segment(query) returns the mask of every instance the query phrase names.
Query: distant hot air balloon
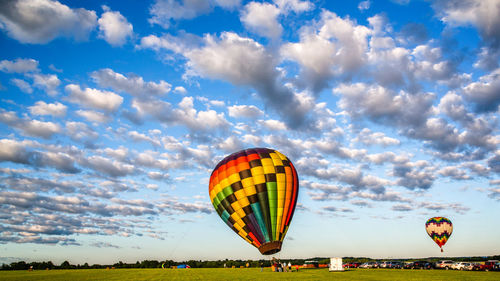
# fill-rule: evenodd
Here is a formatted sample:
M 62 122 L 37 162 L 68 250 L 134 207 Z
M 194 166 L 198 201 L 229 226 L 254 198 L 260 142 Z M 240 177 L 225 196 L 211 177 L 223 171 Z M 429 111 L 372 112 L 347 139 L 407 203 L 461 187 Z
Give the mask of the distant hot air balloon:
M 259 249 L 262 254 L 267 255 L 278 253 L 281 249 L 282 243 L 291 221 L 296 206 L 299 186 L 298 175 L 292 163 L 286 156 L 275 150 L 266 148 L 251 148 L 234 153 L 221 160 L 211 174 L 209 185 L 210 198 L 215 209 L 224 222 L 239 235 L 248 242 Z
M 453 226 L 451 221 L 444 217 L 434 217 L 427 220 L 426 225 L 426 230 L 428 234 L 435 243 L 441 248 L 441 252 L 443 252 L 442 246 L 444 246 L 451 235 L 453 230 Z

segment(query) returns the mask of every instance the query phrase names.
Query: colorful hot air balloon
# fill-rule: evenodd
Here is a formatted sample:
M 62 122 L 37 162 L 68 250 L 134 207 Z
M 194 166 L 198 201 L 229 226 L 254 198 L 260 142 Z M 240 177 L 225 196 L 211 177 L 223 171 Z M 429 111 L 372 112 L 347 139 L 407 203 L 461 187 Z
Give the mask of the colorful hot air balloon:
M 451 235 L 453 230 L 453 226 L 451 221 L 444 217 L 434 217 L 427 220 L 426 225 L 426 230 L 428 234 L 435 243 L 441 248 L 441 252 L 443 252 L 442 246 L 444 246 Z
M 275 150 L 266 148 L 251 148 L 234 153 L 221 160 L 211 174 L 209 185 L 210 198 L 215 209 L 224 222 L 239 235 L 248 242 L 259 249 L 262 254 L 267 255 L 278 253 L 281 249 L 282 243 L 291 221 L 296 206 L 299 186 L 298 175 L 292 163 L 286 156 Z

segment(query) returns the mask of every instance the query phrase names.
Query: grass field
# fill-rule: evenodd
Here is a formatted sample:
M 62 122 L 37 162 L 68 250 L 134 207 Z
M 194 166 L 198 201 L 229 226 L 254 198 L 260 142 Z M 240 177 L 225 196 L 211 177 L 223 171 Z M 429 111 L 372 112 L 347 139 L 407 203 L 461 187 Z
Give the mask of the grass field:
M 389 269 L 359 269 L 343 272 L 329 272 L 328 269 L 314 269 L 302 270 L 299 272 L 287 272 L 279 273 L 273 272 L 269 269 L 265 269 L 262 273 L 259 269 L 251 268 L 249 269 L 116 269 L 108 270 L 102 269 L 78 270 L 22 271 L 0 271 L 0 280 L 93 280 L 353 280 L 426 280 L 430 281 L 435 280 L 500 280 L 500 272 L 478 272 L 442 270 L 411 270 Z

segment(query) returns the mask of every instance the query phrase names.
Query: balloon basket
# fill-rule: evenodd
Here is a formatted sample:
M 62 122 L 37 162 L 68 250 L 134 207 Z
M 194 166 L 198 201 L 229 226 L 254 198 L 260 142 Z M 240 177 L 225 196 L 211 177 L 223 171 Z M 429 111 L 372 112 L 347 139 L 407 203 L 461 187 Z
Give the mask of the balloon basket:
M 280 251 L 281 250 L 282 242 L 280 241 L 272 241 L 274 242 L 270 242 L 263 244 L 258 248 L 262 255 L 271 255 L 276 253 Z

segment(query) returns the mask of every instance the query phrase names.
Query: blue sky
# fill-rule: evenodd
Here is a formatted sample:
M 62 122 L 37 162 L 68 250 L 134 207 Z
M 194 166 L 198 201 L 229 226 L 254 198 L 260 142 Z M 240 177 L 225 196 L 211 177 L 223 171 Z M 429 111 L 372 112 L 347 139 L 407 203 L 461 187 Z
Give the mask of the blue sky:
M 208 178 L 216 163 L 229 154 L 249 147 L 271 147 L 290 157 L 300 176 L 300 189 L 297 209 L 279 257 L 304 258 L 315 256 L 366 256 L 376 258 L 491 255 L 499 253 L 500 169 L 499 131 L 500 77 L 500 1 L 311 1 L 289 0 L 261 1 L 218 0 L 204 1 L 89 1 L 13 0 L 0 3 L 0 262 L 43 260 L 98 263 L 129 262 L 146 259 L 260 259 L 260 253 L 230 230 L 213 210 L 208 194 Z M 454 231 L 442 254 L 423 229 L 426 220 L 433 216 L 447 216 L 454 224 Z

